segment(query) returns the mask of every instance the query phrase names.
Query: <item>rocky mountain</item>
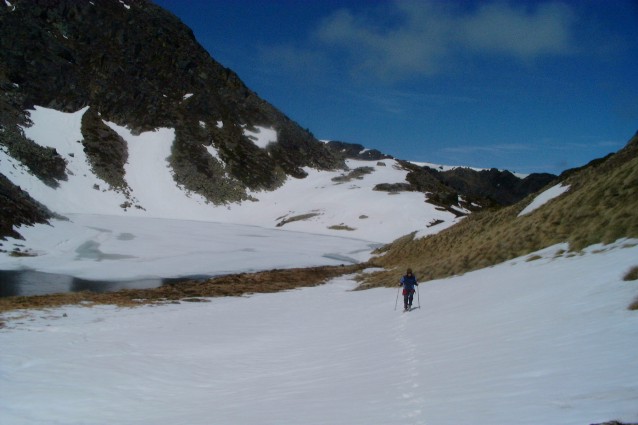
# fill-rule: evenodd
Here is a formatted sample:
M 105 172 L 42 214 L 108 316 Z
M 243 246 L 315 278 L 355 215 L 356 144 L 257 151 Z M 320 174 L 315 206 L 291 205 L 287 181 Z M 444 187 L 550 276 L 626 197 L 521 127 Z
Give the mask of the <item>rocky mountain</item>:
M 245 86 L 235 73 L 216 62 L 195 39 L 192 32 L 170 13 L 145 0 L 127 3 L 113 0 L 79 1 L 15 1 L 0 5 L 0 143 L 11 156 L 18 159 L 43 181 L 53 187 L 66 178 L 64 157 L 57 151 L 40 147 L 24 136 L 23 128 L 30 125 L 27 111 L 37 105 L 69 112 L 88 106 L 82 124 L 83 145 L 94 172 L 114 190 L 127 191 L 123 167 L 127 158 L 126 145 L 103 121 L 116 122 L 138 133 L 164 127 L 175 129 L 175 139 L 170 160 L 176 182 L 188 190 L 202 194 L 215 204 L 247 200 L 247 190 L 272 190 L 280 186 L 289 175 L 300 179 L 306 175 L 302 168 L 335 169 L 344 167 L 343 159 Z M 274 129 L 277 139 L 264 148 L 257 147 L 250 136 L 262 128 Z M 219 152 L 219 158 L 212 157 L 205 149 L 211 145 Z
M 399 185 L 380 185 L 377 190 L 398 191 L 417 191 L 427 193 L 429 202 L 436 204 L 444 208 L 452 206 L 461 207 L 470 211 L 476 211 L 489 207 L 496 207 L 514 204 L 530 194 L 538 191 L 555 180 L 557 176 L 547 173 L 533 173 L 521 178 L 506 170 L 491 169 L 487 170 L 478 170 L 467 167 L 452 167 L 448 169 L 438 169 L 425 165 L 420 165 L 407 161 L 400 161 L 403 167 L 409 172 L 406 178 L 406 183 Z M 374 161 L 391 158 L 391 156 L 374 149 L 366 149 L 363 145 L 330 140 L 327 144 L 329 148 L 347 158 Z
M 344 169 L 346 157 L 374 161 L 391 157 L 378 151 L 343 142 L 321 142 L 247 87 L 233 71 L 216 62 L 196 40 L 191 30 L 172 14 L 146 0 L 127 1 L 109 0 L 80 1 L 14 0 L 0 5 L 0 152 L 18 162 L 47 186 L 54 188 L 69 179 L 71 155 L 35 142 L 24 133 L 32 125 L 30 112 L 37 106 L 64 112 L 84 111 L 81 120 L 81 135 L 78 139 L 93 174 L 102 181 L 97 186 L 126 196 L 121 208 L 140 207 L 132 193 L 125 168 L 130 156 L 129 145 L 111 124 L 123 126 L 136 135 L 168 127 L 175 132 L 168 162 L 176 185 L 186 192 L 201 195 L 215 206 L 252 200 L 251 192 L 277 190 L 289 177 L 301 179 L 307 175 L 304 166 L 325 171 Z M 521 180 L 508 173 L 489 170 L 487 174 L 466 169 L 442 173 L 401 160 L 402 166 L 409 172 L 405 183 L 379 184 L 375 189 L 382 192 L 414 191 L 427 193 L 427 201 L 458 215 L 490 206 L 508 204 L 538 189 L 551 180 L 550 175 L 531 181 Z M 15 235 L 15 226 L 45 221 L 55 213 L 34 199 L 7 176 L 0 173 L 0 237 Z
M 521 200 L 531 193 L 535 193 L 556 179 L 555 175 L 547 173 L 534 173 L 521 178 L 506 170 L 499 170 L 494 168 L 487 170 L 474 170 L 469 168 L 459 167 L 450 170 L 440 171 L 430 167 L 424 167 L 424 171 L 430 173 L 440 181 L 466 196 L 472 196 L 490 200 L 501 206 L 511 205 Z

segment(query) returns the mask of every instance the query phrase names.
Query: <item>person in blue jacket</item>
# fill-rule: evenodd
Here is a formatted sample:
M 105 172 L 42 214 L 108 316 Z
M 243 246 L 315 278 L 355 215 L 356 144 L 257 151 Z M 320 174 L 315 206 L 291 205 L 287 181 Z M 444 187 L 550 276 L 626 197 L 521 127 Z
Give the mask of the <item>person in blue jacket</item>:
M 410 310 L 412 305 L 413 297 L 415 291 L 415 287 L 418 286 L 417 280 L 413 273 L 411 268 L 408 268 L 405 275 L 400 280 L 399 286 L 403 286 L 404 306 L 404 310 Z

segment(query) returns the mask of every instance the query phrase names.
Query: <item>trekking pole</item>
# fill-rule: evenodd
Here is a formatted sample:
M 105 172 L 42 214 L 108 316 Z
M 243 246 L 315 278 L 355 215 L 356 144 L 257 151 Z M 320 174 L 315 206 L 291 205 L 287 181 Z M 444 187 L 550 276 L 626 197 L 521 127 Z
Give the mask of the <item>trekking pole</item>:
M 420 298 L 419 287 L 417 284 L 417 296 L 418 306 L 420 309 Z
M 394 310 L 396 311 L 396 309 L 398 301 L 399 291 L 400 287 L 397 288 L 397 293 L 396 297 Z

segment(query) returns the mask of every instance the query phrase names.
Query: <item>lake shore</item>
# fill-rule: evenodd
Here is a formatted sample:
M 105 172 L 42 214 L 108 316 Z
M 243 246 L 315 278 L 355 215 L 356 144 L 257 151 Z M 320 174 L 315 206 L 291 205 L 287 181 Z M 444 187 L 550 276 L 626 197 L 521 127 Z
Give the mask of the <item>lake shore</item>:
M 0 313 L 23 309 L 43 309 L 75 304 L 84 304 L 88 306 L 102 304 L 109 304 L 132 307 L 138 305 L 184 302 L 201 302 L 210 297 L 239 296 L 252 293 L 262 293 L 277 292 L 296 288 L 314 286 L 324 283 L 331 278 L 360 271 L 371 266 L 367 263 L 357 264 L 269 270 L 260 272 L 231 274 L 208 279 L 203 281 L 189 281 L 166 284 L 158 288 L 138 289 L 125 289 L 113 292 L 100 293 L 88 291 L 32 296 L 13 296 L 0 298 Z

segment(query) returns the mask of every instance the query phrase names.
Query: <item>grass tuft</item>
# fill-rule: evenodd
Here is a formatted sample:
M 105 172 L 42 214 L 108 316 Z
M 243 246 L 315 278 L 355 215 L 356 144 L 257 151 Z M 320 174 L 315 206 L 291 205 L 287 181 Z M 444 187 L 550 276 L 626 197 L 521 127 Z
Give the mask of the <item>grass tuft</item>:
M 624 275 L 623 280 L 626 281 L 633 281 L 638 280 L 638 266 L 634 266 Z
M 22 251 L 18 249 L 15 249 L 9 253 L 10 258 L 11 257 L 36 257 L 38 254 L 30 251 Z
M 329 226 L 328 228 L 334 230 L 341 230 L 352 231 L 356 230 L 356 229 L 342 223 L 343 224 Z

